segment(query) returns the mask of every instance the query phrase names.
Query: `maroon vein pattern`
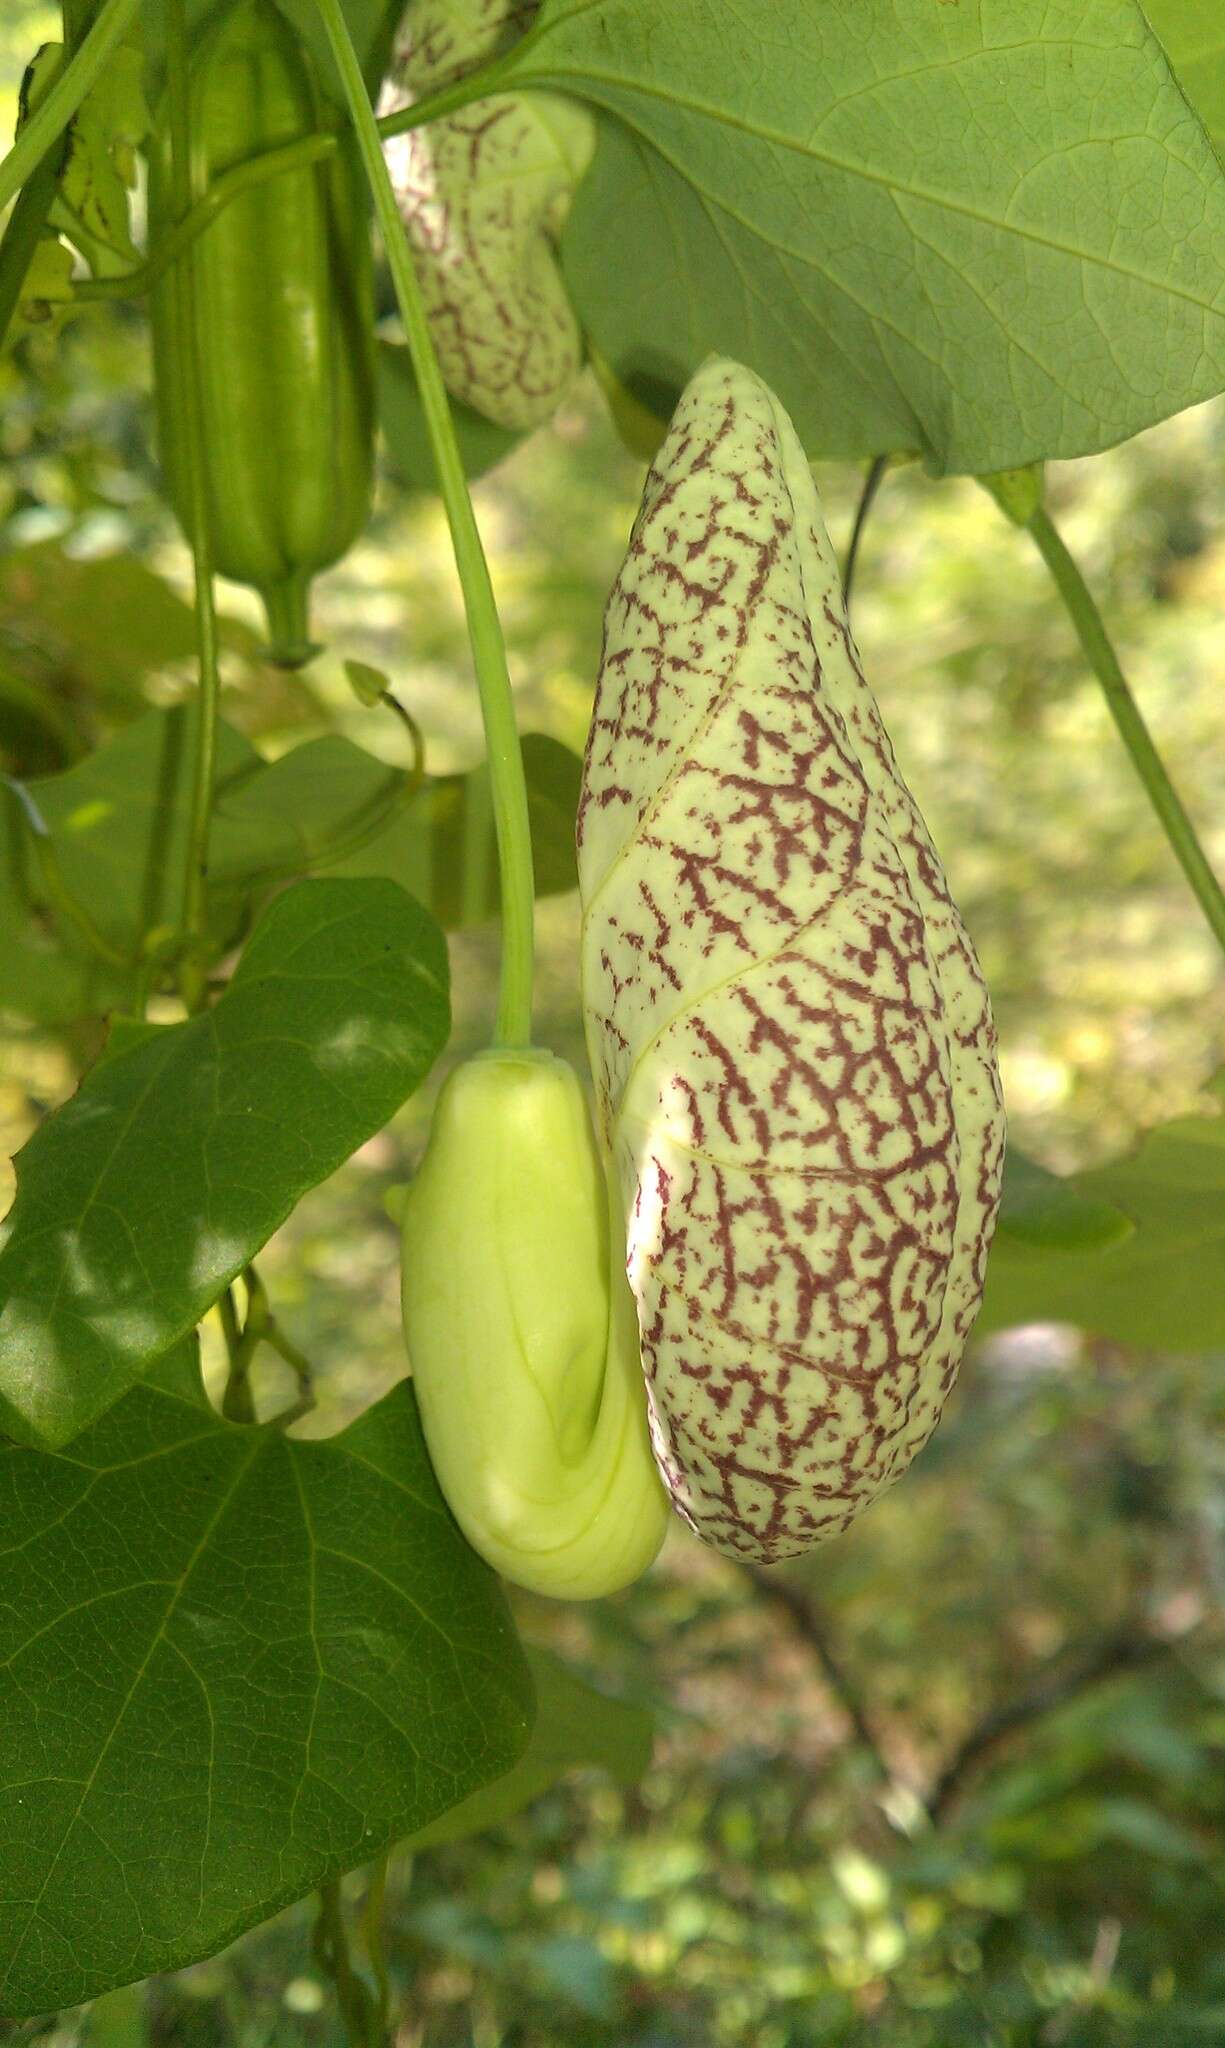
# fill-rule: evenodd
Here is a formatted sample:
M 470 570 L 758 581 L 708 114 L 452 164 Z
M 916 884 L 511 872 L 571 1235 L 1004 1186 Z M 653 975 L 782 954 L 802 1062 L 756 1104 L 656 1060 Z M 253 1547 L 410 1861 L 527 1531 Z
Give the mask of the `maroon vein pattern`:
M 907 1465 L 934 1427 L 977 1312 L 998 1199 L 1004 1131 L 991 1011 L 977 962 L 859 666 L 811 474 L 788 418 L 752 372 L 714 359 L 691 380 L 654 467 L 610 603 L 578 824 L 586 1023 L 602 1132 L 622 1184 L 655 1454 L 678 1510 L 715 1547 L 746 1558 L 784 1559 L 838 1532 Z
M 576 104 L 548 95 L 498 95 L 386 142 L 385 154 L 417 269 L 445 381 L 455 395 L 509 429 L 528 429 L 550 417 L 582 364 L 581 334 L 557 267 L 554 246 L 575 184 L 589 161 L 595 137 L 590 114 Z M 414 0 L 402 20 L 379 113 L 397 112 L 484 62 L 522 34 L 536 8 L 522 0 Z

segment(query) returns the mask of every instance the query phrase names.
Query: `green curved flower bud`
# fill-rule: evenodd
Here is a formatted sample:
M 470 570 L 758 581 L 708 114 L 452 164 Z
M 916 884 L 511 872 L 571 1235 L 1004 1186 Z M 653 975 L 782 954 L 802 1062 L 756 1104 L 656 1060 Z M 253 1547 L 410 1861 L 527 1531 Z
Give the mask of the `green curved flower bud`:
M 515 92 L 495 95 L 388 141 L 385 154 L 424 297 L 444 378 L 453 394 L 493 421 L 511 430 L 529 430 L 550 418 L 582 365 L 582 334 L 556 259 L 556 240 L 595 147 L 595 123 L 589 110 L 560 95 Z M 522 31 L 531 12 L 518 0 L 411 0 L 396 39 L 379 113 L 394 113 L 461 77 L 497 54 Z
M 485 1052 L 456 1069 L 440 1094 L 425 1157 L 406 1201 L 403 1232 L 403 1319 L 409 1357 L 430 1454 L 444 1494 L 473 1548 L 504 1576 L 534 1591 L 560 1598 L 594 1598 L 629 1584 L 648 1566 L 661 1545 L 669 1510 L 650 1447 L 635 1311 L 624 1269 L 624 1233 L 596 1147 L 580 1084 L 571 1067 L 545 1051 Z

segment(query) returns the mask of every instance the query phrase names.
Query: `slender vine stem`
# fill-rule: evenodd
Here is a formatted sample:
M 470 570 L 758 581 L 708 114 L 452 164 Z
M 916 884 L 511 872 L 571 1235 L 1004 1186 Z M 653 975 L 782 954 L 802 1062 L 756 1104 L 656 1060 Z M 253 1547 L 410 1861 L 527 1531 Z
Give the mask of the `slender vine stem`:
M 215 609 L 199 340 L 196 323 L 196 287 L 191 264 L 180 261 L 175 272 L 180 342 L 184 355 L 182 432 L 188 493 L 188 532 L 193 554 L 199 674 L 192 797 L 183 881 L 181 921 L 189 949 L 180 970 L 182 993 L 190 1008 L 197 1007 L 205 992 L 200 962 L 193 958 L 191 942 L 203 937 L 209 828 L 214 786 L 220 689 L 218 637 Z M 193 202 L 187 51 L 186 0 L 167 0 L 167 87 L 170 123 L 172 199 L 176 220 L 186 220 Z
M 251 1349 L 246 1340 L 246 1331 L 240 1326 L 232 1288 L 226 1288 L 218 1299 L 217 1305 L 227 1352 L 228 1372 L 221 1404 L 221 1413 L 225 1419 L 240 1424 L 254 1424 L 256 1417 L 249 1375 Z
M 338 1879 L 331 1879 L 319 1887 L 320 1908 L 313 1945 L 316 1959 L 335 1985 L 343 2024 L 353 2048 L 371 2048 L 385 2036 L 379 2027 L 377 2014 L 367 1986 L 353 1967 L 345 1924 Z
M 38 242 L 44 231 L 55 196 L 64 159 L 64 140 L 62 136 L 54 141 L 22 187 L 0 238 L 0 348 L 4 346 Z
M 1184 806 L 1155 747 L 1142 714 L 1127 683 L 1099 611 L 1081 573 L 1044 507 L 1040 506 L 1026 524 L 1059 591 L 1086 656 L 1102 688 L 1109 709 L 1173 851 L 1220 946 L 1225 952 L 1225 897 Z
M 888 456 L 878 455 L 871 462 L 866 472 L 849 541 L 843 575 L 844 603 L 849 615 L 852 590 L 860 547 L 872 505 L 888 466 Z
M 277 177 L 308 166 L 336 153 L 338 138 L 329 132 L 306 136 L 246 160 L 220 175 L 160 242 L 138 269 L 116 276 L 81 280 L 75 287 L 76 298 L 85 301 L 129 298 L 150 292 L 171 264 L 175 263 L 240 194 Z
M 315 0 L 343 83 L 370 187 L 419 390 L 460 577 L 486 736 L 502 886 L 502 968 L 495 1038 L 499 1045 L 530 1043 L 533 964 L 534 883 L 526 786 L 501 625 L 420 288 L 404 235 L 382 150 L 379 130 L 339 0 Z
M 381 136 L 386 140 L 419 126 L 461 110 L 498 91 L 511 75 L 519 69 L 526 46 L 536 38 L 530 30 L 509 51 L 436 92 L 392 113 L 378 118 L 375 124 Z
M 250 1425 L 258 1420 L 250 1378 L 251 1368 L 261 1343 L 266 1344 L 292 1368 L 298 1383 L 298 1399 L 273 1419 L 282 1428 L 311 1411 L 315 1405 L 314 1371 L 310 1361 L 281 1329 L 272 1310 L 266 1289 L 253 1262 L 243 1269 L 242 1278 L 246 1292 L 246 1312 L 240 1323 L 234 1288 L 227 1288 L 218 1299 L 217 1307 L 227 1355 L 228 1372 L 220 1409 L 226 1420 Z
M 80 279 L 74 286 L 75 299 L 84 302 L 119 300 L 145 295 L 154 288 L 170 264 L 177 260 L 238 196 L 263 183 L 331 157 L 339 149 L 339 135 L 324 131 L 255 155 L 222 174 L 138 268 L 113 276 Z M 417 101 L 413 106 L 376 122 L 380 133 L 386 138 L 426 124 L 467 101 L 451 90 Z M 479 89 L 476 98 L 492 90 L 498 66 L 472 75 Z
M 0 162 L 0 209 L 8 205 L 67 127 L 137 13 L 142 0 L 105 0 L 92 28 L 39 107 L 30 115 L 7 155 Z

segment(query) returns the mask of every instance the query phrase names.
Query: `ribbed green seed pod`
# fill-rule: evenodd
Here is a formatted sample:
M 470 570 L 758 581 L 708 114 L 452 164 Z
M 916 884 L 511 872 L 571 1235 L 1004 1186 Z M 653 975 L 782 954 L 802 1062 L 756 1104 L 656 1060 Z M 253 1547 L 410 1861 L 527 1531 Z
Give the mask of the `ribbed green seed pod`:
M 259 589 L 267 611 L 273 659 L 295 666 L 309 657 L 308 599 L 311 576 L 341 558 L 366 523 L 371 500 L 375 411 L 372 262 L 368 227 L 354 163 L 344 149 L 322 161 L 260 183 L 233 199 L 180 259 L 193 265 L 210 524 L 217 570 Z M 330 125 L 309 55 L 272 0 L 236 0 L 204 32 L 190 58 L 189 89 L 195 195 L 237 165 Z M 185 357 L 173 265 L 152 292 L 153 359 L 160 454 L 168 496 L 190 534 L 190 499 L 183 438 Z M 174 223 L 168 126 L 164 109 L 150 163 L 149 218 L 152 248 Z
M 547 1052 L 532 1050 L 482 1053 L 452 1073 L 436 1107 L 427 1152 L 406 1203 L 403 1230 L 403 1314 L 408 1353 L 431 1459 L 448 1503 L 473 1546 L 496 1570 L 527 1588 L 559 1598 L 594 1598 L 629 1584 L 645 1570 L 662 1544 L 669 1508 L 651 1451 L 634 1306 L 625 1272 L 625 1231 L 614 1209 L 579 1081 L 571 1068 Z

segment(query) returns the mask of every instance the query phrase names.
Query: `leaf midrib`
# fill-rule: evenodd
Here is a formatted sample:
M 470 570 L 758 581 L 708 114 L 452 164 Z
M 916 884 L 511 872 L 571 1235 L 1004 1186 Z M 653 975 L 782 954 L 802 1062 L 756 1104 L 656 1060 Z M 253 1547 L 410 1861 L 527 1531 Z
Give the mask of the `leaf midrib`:
M 26 1940 L 105 1760 L 157 1650 L 165 1638 L 169 1624 L 197 1566 L 217 1528 L 257 1459 L 268 1448 L 261 1432 L 247 1455 L 239 1458 L 230 1484 L 225 1488 L 173 1588 L 158 1626 L 151 1634 L 146 1651 L 117 1710 L 109 1732 L 82 1787 L 79 1800 L 67 1820 L 55 1852 L 49 1859 L 44 1879 L 10 1951 L 12 1962 L 0 1982 L 0 1991 L 11 1981 L 13 1967 L 20 1963 Z
M 742 133 L 770 147 L 805 156 L 826 169 L 880 187 L 896 199 L 911 199 L 969 220 L 977 226 L 1113 274 L 1207 313 L 1219 313 L 1219 305 L 1176 285 L 1169 277 L 1154 278 L 1143 270 L 1126 265 L 1099 251 L 1084 249 L 1019 223 L 1007 221 L 955 198 L 916 183 L 909 184 L 786 134 L 754 123 L 728 110 L 636 77 L 621 78 L 576 65 L 571 73 L 542 71 L 516 76 L 515 84 L 565 90 L 577 92 L 579 83 L 605 88 L 604 106 L 630 130 L 666 161 L 687 184 L 758 239 L 782 250 L 785 246 L 763 234 L 760 227 L 742 218 L 725 199 L 703 188 L 692 173 L 663 148 L 658 137 L 614 100 L 615 96 L 634 95 L 657 101 Z M 1146 141 L 1158 146 L 1146 130 L 1092 141 L 1104 150 L 1131 141 Z M 811 267 L 817 267 L 802 251 L 786 250 L 787 254 Z

